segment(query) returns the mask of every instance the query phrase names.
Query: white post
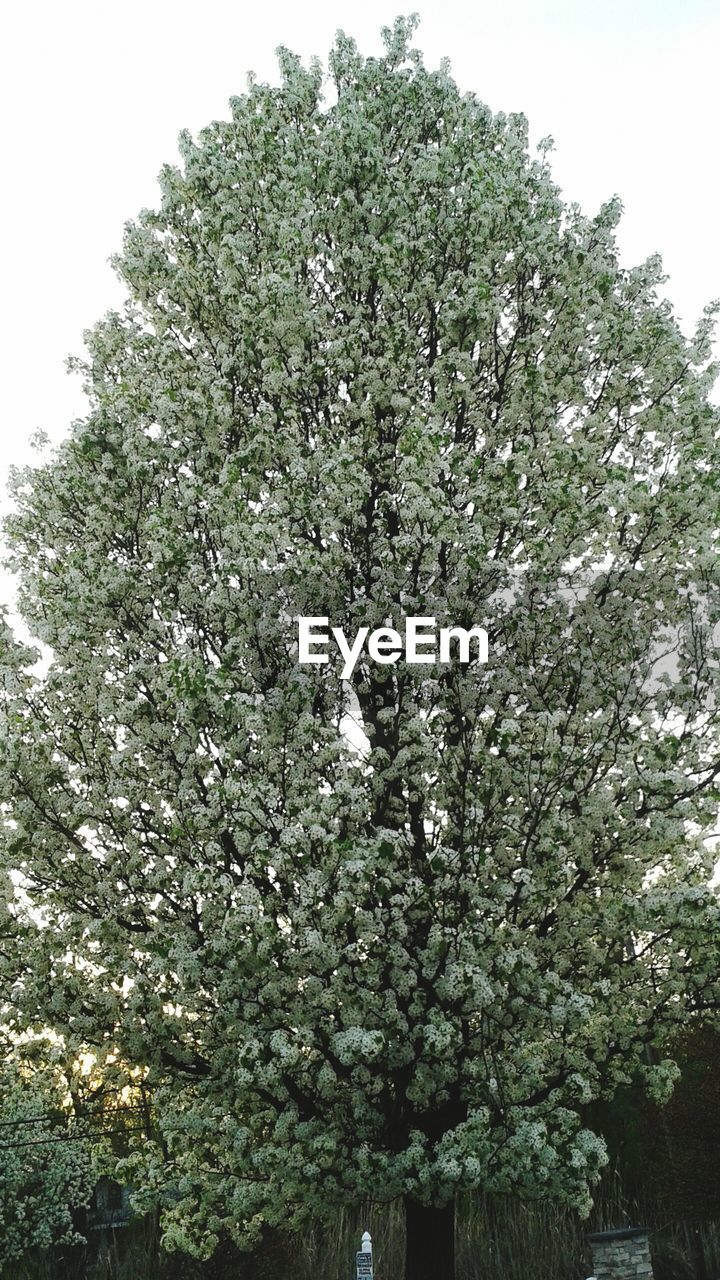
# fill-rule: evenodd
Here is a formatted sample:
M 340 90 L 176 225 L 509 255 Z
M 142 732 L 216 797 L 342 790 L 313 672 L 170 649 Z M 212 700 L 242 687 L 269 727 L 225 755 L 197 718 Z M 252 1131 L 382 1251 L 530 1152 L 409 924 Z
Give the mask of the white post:
M 356 1254 L 356 1276 L 357 1280 L 373 1280 L 372 1242 L 370 1234 L 366 1231 L 362 1236 L 360 1249 Z

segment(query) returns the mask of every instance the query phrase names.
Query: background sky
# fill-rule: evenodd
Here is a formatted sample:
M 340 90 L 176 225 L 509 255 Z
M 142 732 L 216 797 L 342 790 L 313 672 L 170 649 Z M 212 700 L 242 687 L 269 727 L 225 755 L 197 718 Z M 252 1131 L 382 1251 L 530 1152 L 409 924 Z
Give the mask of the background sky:
M 625 208 L 619 239 L 626 266 L 660 250 L 669 278 L 666 290 L 688 332 L 707 301 L 720 295 L 720 183 L 718 164 L 720 112 L 720 7 L 715 0 L 423 0 L 379 0 L 320 2 L 197 0 L 68 0 L 19 3 L 15 0 L 0 23 L 0 118 L 3 122 L 0 245 L 2 251 L 0 509 L 9 465 L 30 460 L 29 438 L 40 427 L 56 440 L 84 410 L 80 382 L 63 371 L 66 355 L 83 353 L 82 331 L 123 300 L 107 258 L 120 247 L 123 224 L 145 206 L 157 204 L 156 176 L 163 162 L 175 161 L 177 133 L 228 115 L 228 98 L 245 90 L 248 69 L 264 80 L 277 81 L 274 49 L 282 42 L 306 59 L 313 53 L 325 60 L 338 26 L 355 37 L 363 54 L 381 52 L 380 28 L 416 8 L 422 21 L 414 39 L 431 68 L 447 55 L 461 90 L 471 89 L 494 110 L 526 112 L 535 141 L 550 133 L 555 140 L 554 175 L 566 195 L 592 214 L 603 200 L 619 192 Z M 0 575 L 0 599 L 11 600 L 10 582 Z

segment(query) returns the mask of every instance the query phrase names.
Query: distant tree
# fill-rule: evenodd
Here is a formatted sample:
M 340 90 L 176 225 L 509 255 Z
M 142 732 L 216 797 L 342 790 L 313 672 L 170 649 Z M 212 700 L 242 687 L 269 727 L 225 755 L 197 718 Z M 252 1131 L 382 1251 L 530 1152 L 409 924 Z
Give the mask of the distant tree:
M 17 1276 L 17 1263 L 34 1252 L 79 1239 L 73 1225 L 73 1212 L 89 1202 L 94 1180 L 91 1148 L 87 1141 L 66 1140 L 70 1100 L 63 1092 L 57 1076 L 50 1067 L 32 1069 L 11 1056 L 0 1068 L 0 1278 Z
M 53 458 L 20 476 L 10 534 L 26 624 L 52 653 L 45 672 L 5 633 L 4 860 L 16 874 L 6 919 L 22 939 L 5 954 L 10 1025 L 53 1025 L 74 1043 L 147 1067 L 167 1150 L 144 1148 L 147 1188 L 169 1178 L 176 1195 L 164 1218 L 167 1243 L 208 1255 L 223 1230 L 250 1244 L 264 1223 L 292 1225 L 352 1200 L 405 1198 L 408 1280 L 452 1280 L 455 1195 L 476 1187 L 585 1205 L 605 1155 L 602 1141 L 581 1122 L 582 1107 L 637 1076 L 660 1096 L 675 1078 L 671 1062 L 647 1067 L 646 1051 L 692 1010 L 717 1002 L 718 906 L 706 837 L 717 813 L 718 716 L 710 634 L 717 615 L 717 412 L 709 402 L 711 313 L 686 341 L 660 293 L 660 262 L 621 269 L 614 238 L 618 201 L 589 218 L 562 202 L 544 153 L 529 155 L 524 117 L 494 115 L 409 47 L 413 22 L 397 20 L 380 58 L 366 58 L 341 34 L 330 56 L 334 101 L 322 102 L 322 69 L 280 49 L 281 87 L 251 83 L 229 119 L 181 141 L 182 167 L 162 170 L 162 204 L 129 225 L 118 269 L 129 293 L 124 313 L 107 315 L 87 336 L 89 410 Z M 337 663 L 299 665 L 295 617 L 324 616 L 348 634 L 415 616 L 488 629 L 487 665 L 376 663 L 364 653 L 348 681 Z
M 717 1028 L 688 1024 L 681 1026 L 665 1052 L 675 1060 L 682 1074 L 668 1103 L 661 1108 L 635 1088 L 627 1088 L 609 1104 L 598 1108 L 598 1119 L 612 1157 L 621 1168 L 623 1185 L 631 1201 L 639 1206 L 644 1221 L 687 1223 L 693 1227 L 719 1220 L 720 1211 L 720 1037 Z

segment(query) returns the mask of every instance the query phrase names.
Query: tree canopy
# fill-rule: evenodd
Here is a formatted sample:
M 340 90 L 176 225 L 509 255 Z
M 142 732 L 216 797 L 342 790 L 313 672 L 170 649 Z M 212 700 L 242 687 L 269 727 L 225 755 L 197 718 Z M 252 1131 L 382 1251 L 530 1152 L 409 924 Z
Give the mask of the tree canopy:
M 161 171 L 161 203 L 129 224 L 117 263 L 128 301 L 87 333 L 87 413 L 52 457 L 19 476 L 9 534 L 27 627 L 50 650 L 46 671 L 5 631 L 2 783 L 8 892 L 0 952 L 9 1025 L 56 1028 L 67 1042 L 144 1066 L 166 1128 L 164 1145 L 144 1147 L 147 1184 L 166 1178 L 178 1191 L 165 1217 L 169 1241 L 207 1253 L 223 1228 L 250 1242 L 263 1222 L 293 1221 L 363 1195 L 442 1211 L 463 1188 L 550 1194 L 583 1207 L 605 1154 L 601 1140 L 583 1123 L 583 1106 L 639 1074 L 660 1095 L 673 1081 L 672 1063 L 646 1064 L 668 1027 L 717 1001 L 717 906 L 708 836 L 718 809 L 717 671 L 710 640 L 717 615 L 717 411 L 710 401 L 712 312 L 688 341 L 664 298 L 658 258 L 628 270 L 618 263 L 616 198 L 591 217 L 564 201 L 550 174 L 547 144 L 531 154 L 524 117 L 493 113 L 412 48 L 413 21 L 398 20 L 373 59 L 340 34 L 330 55 L 329 102 L 321 66 L 280 49 L 281 86 L 253 83 L 231 103 L 231 118 L 180 140 L 181 164 Z M 349 633 L 418 616 L 488 631 L 488 664 L 379 665 L 364 655 L 346 681 L 339 662 L 298 664 L 296 617 L 323 616 Z M 433 1274 L 451 1276 L 450 1245 Z

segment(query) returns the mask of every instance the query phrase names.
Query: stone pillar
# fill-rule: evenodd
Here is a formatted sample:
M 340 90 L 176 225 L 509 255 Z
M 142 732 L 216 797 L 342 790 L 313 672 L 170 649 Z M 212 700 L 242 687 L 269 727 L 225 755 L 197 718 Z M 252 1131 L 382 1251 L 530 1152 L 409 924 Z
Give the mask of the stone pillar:
M 624 1228 L 592 1234 L 588 1236 L 593 1258 L 593 1275 L 596 1280 L 653 1280 L 653 1271 L 647 1230 L 643 1228 Z

